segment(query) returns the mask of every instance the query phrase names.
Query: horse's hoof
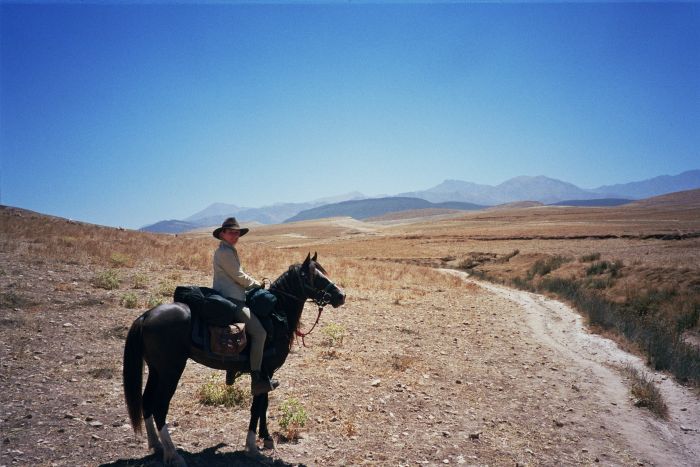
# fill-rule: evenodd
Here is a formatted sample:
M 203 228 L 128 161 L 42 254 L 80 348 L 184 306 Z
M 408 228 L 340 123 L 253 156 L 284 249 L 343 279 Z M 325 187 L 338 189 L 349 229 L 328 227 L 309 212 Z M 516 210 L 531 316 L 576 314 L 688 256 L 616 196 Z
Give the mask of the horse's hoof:
M 183 457 L 176 453 L 173 456 L 167 459 L 164 456 L 163 462 L 165 465 L 177 467 L 187 467 L 187 465 Z
M 263 445 L 264 449 L 274 449 L 275 447 L 274 439 L 270 438 L 264 438 L 263 441 Z
M 256 437 L 255 432 L 249 431 L 246 438 L 245 448 L 245 452 L 247 456 L 254 457 L 260 456 L 259 450 L 256 443 Z
M 149 449 L 152 450 L 153 454 L 157 456 L 162 456 L 164 452 L 164 450 L 163 445 L 159 442 L 152 444 L 149 443 Z

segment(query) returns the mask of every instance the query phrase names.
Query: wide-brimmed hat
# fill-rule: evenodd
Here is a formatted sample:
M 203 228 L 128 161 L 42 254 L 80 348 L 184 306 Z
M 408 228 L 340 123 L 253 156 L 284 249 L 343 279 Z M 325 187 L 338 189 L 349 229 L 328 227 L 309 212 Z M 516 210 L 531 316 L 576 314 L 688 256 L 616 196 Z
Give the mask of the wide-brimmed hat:
M 239 230 L 241 236 L 245 235 L 250 230 L 247 228 L 241 228 L 237 221 L 234 217 L 230 217 L 223 222 L 222 226 L 218 228 L 213 231 L 213 236 L 218 239 L 220 239 L 220 233 L 225 229 Z

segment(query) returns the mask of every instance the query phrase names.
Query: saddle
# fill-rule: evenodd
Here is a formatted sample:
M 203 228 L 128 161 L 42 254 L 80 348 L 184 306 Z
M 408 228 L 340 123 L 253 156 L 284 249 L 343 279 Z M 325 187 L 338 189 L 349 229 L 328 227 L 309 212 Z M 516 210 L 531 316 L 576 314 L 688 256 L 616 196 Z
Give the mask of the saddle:
M 227 326 L 208 325 L 210 340 L 209 348 L 212 353 L 218 355 L 225 357 L 238 355 L 247 346 L 247 341 L 244 323 L 234 323 Z

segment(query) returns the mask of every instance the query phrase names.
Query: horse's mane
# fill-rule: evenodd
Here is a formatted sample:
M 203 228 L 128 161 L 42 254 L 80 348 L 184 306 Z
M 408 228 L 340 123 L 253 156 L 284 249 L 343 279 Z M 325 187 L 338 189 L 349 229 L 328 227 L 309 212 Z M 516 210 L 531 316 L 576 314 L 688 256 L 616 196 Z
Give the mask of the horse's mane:
M 291 286 L 295 289 L 297 288 L 297 284 L 288 284 L 291 275 L 297 276 L 301 274 L 302 264 L 297 263 L 289 266 L 288 270 L 286 271 L 270 285 L 270 289 L 274 288 L 286 293 L 290 293 L 290 290 L 285 290 Z M 294 342 L 293 337 L 300 328 L 301 324 L 301 316 L 303 309 L 303 304 L 302 304 L 298 314 L 294 318 L 295 322 L 290 322 L 292 335 L 289 340 L 289 348 L 291 348 Z M 325 269 L 318 263 L 314 261 L 312 264 L 317 269 L 324 274 L 327 274 Z M 288 314 L 286 319 L 290 320 L 290 316 Z M 303 294 L 303 290 L 300 292 Z M 301 297 L 299 297 L 299 298 L 301 302 Z

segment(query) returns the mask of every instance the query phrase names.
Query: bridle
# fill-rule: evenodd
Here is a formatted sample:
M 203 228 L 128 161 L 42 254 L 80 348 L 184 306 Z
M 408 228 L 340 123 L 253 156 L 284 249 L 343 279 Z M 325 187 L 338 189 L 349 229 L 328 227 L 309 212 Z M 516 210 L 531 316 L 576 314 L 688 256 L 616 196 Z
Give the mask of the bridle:
M 301 289 L 305 296 L 304 301 L 311 301 L 318 306 L 318 312 L 317 317 L 313 325 L 307 332 L 303 332 L 297 329 L 295 331 L 295 335 L 301 337 L 302 345 L 306 348 L 305 337 L 309 335 L 314 330 L 320 319 L 324 307 L 330 304 L 332 297 L 329 290 L 337 286 L 327 277 L 328 283 L 323 289 L 318 289 L 313 286 L 313 280 L 306 280 L 308 275 L 300 270 L 297 275 Z M 300 302 L 300 297 L 284 291 L 275 287 L 274 292 L 282 294 L 294 299 Z M 271 290 L 274 285 L 274 283 L 270 286 Z

